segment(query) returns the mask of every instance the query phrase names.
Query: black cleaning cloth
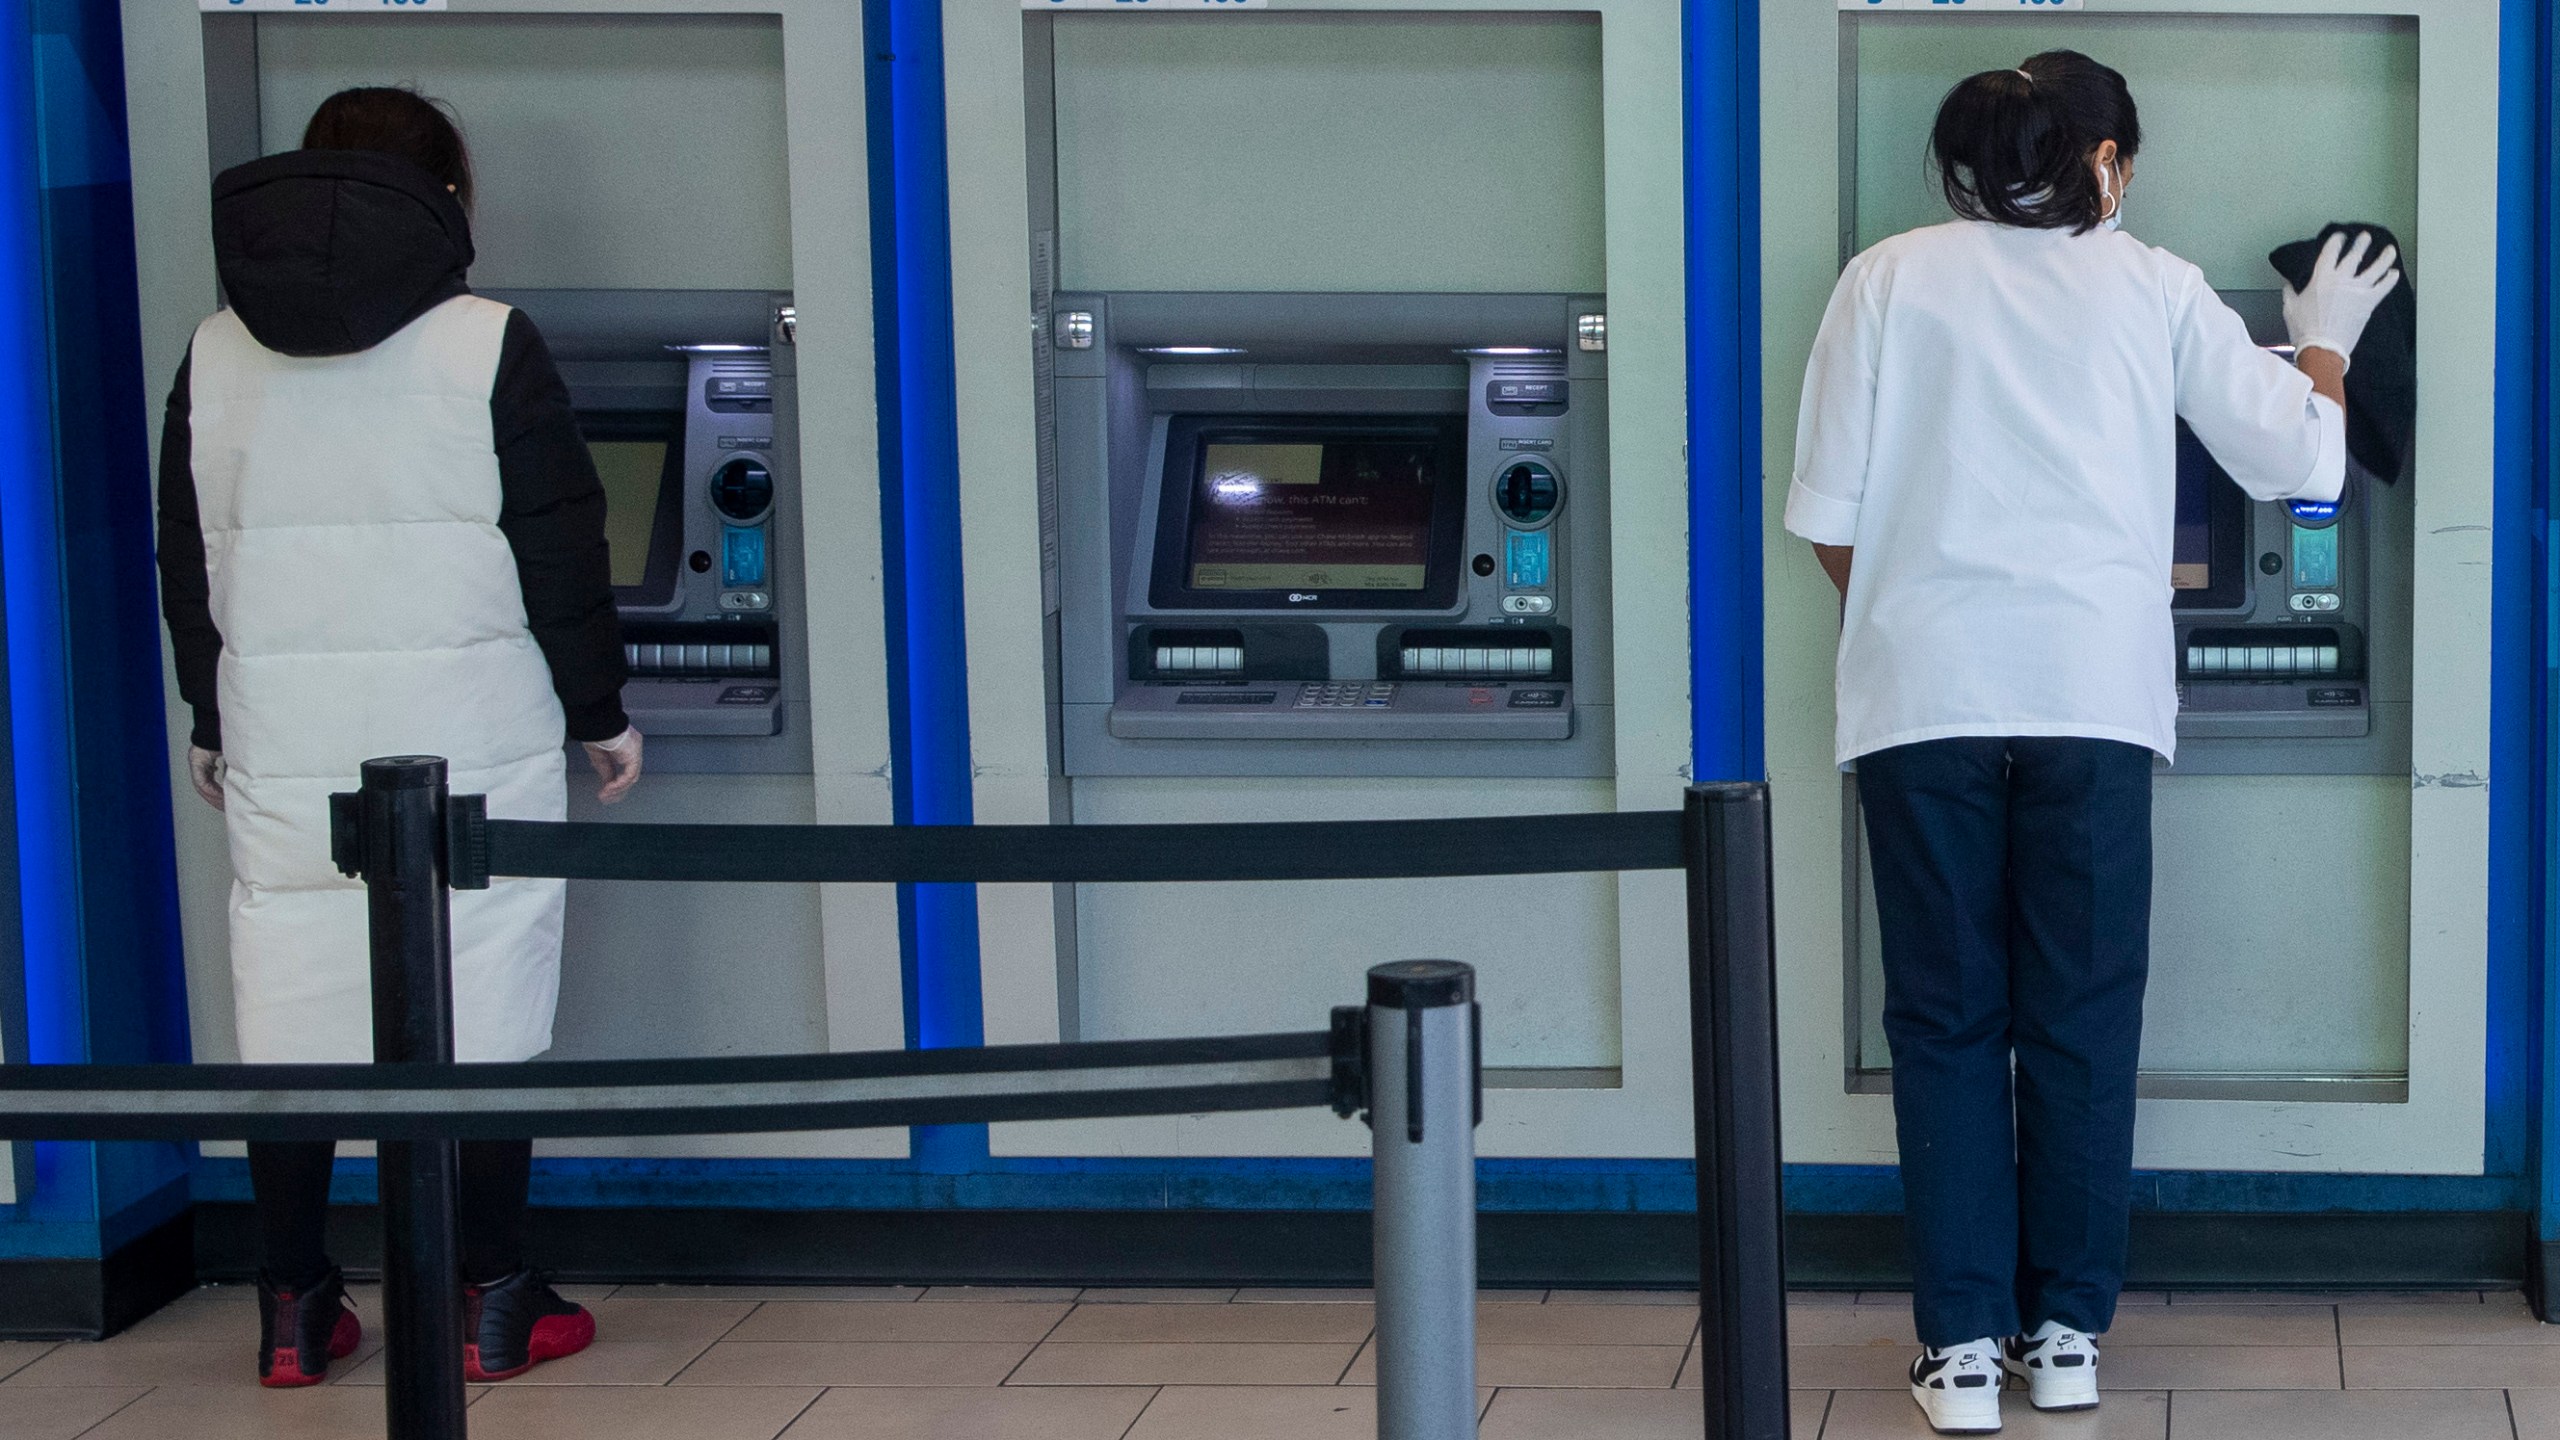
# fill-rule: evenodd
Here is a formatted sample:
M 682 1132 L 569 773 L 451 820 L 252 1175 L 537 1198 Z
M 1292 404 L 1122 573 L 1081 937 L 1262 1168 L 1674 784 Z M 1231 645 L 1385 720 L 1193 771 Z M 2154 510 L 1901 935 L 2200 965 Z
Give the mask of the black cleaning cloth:
M 2400 477 L 2413 444 L 2415 417 L 2415 288 L 2405 252 L 2400 258 L 2402 281 L 2383 299 L 2354 350 L 2345 382 L 2348 405 L 2346 433 L 2350 456 L 2370 474 L 2388 483 Z M 2351 248 L 2355 231 L 2370 231 L 2374 239 L 2367 258 L 2398 242 L 2390 231 L 2378 225 L 2332 222 L 2313 238 L 2286 244 L 2269 253 L 2269 263 L 2296 290 L 2306 283 L 2323 245 L 2332 234 L 2347 232 Z

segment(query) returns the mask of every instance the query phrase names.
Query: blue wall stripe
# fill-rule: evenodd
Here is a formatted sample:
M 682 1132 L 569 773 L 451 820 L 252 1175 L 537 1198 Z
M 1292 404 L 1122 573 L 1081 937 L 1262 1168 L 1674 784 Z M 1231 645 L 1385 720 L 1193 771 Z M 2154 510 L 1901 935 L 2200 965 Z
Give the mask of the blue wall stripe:
M 535 1199 L 544 1206 L 612 1208 L 655 1206 L 773 1209 L 1093 1209 L 1334 1210 L 1362 1208 L 1369 1202 L 1369 1166 L 1364 1159 L 1178 1158 L 999 1158 L 965 1174 L 930 1173 L 911 1163 L 855 1160 L 655 1160 L 547 1158 L 537 1163 Z M 2141 1171 L 2133 1191 L 2138 1211 L 2179 1213 L 2434 1212 L 2518 1211 L 2530 1204 L 2529 1184 L 2518 1177 L 2424 1177 Z M 1680 1160 L 1489 1159 L 1479 1162 L 1479 1204 L 1495 1212 L 1691 1213 L 1695 1202 L 1694 1167 Z M 1796 1213 L 1881 1214 L 1901 1209 L 1899 1173 L 1891 1166 L 1789 1166 L 1786 1175 L 1788 1208 Z M 202 1161 L 193 1192 L 199 1201 L 241 1203 L 250 1196 L 244 1161 Z M 375 1195 L 370 1161 L 342 1162 L 333 1195 L 341 1204 L 371 1203 Z
M 891 560 L 893 669 L 896 677 L 893 773 L 901 823 L 968 825 L 973 817 L 961 528 L 942 21 L 940 0 L 866 0 L 865 27 L 871 50 L 875 274 L 890 279 L 875 292 L 889 298 L 874 314 L 879 336 L 884 490 Z M 911 948 L 909 1003 L 913 1042 L 925 1047 L 980 1045 L 984 1033 L 975 891 L 966 885 L 908 886 L 901 896 L 901 928 Z M 982 1161 L 987 1150 L 984 1126 L 919 1128 L 912 1141 L 918 1162 L 934 1169 L 965 1169 Z
M 1765 772 L 1762 741 L 1762 594 L 1758 31 L 1757 0 L 1683 0 L 1687 346 L 1693 774 L 1699 780 L 1763 778 Z

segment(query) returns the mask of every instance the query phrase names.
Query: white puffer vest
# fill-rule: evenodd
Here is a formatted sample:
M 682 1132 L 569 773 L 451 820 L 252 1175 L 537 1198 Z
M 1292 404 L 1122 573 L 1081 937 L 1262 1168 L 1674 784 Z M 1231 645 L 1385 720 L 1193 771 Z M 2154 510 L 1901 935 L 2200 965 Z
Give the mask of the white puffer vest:
M 345 1062 L 372 1058 L 365 893 L 330 864 L 327 796 L 355 787 L 363 760 L 397 753 L 445 756 L 455 793 L 486 793 L 491 816 L 555 821 L 565 816 L 564 722 L 545 661 L 529 631 L 512 550 L 499 529 L 501 487 L 489 405 L 510 308 L 466 294 L 434 307 L 368 351 L 302 359 L 264 349 L 229 310 L 199 326 L 190 356 L 191 464 L 202 521 L 212 613 L 222 637 L 218 690 L 226 765 L 226 819 L 234 871 L 230 935 L 240 1055 L 250 1062 Z M 557 990 L 564 884 L 553 880 L 505 880 L 451 897 L 458 1059 L 521 1061 L 548 1049 Z

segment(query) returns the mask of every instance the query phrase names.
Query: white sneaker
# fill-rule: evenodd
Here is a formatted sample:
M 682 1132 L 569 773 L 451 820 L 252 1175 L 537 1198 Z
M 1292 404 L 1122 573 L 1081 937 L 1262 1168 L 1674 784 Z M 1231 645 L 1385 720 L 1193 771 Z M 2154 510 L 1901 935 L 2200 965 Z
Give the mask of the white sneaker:
M 1910 1369 L 1911 1395 L 1938 1434 L 1987 1434 L 2001 1430 L 2000 1398 L 2003 1382 L 1999 1342 L 1988 1338 L 1946 1348 L 1926 1347 Z
M 2097 1379 L 2098 1349 L 2092 1336 L 2048 1320 L 2031 1335 L 2012 1337 L 2003 1344 L 2005 1369 L 2025 1382 L 2031 1404 L 2039 1411 L 2072 1411 L 2096 1408 L 2100 1402 Z

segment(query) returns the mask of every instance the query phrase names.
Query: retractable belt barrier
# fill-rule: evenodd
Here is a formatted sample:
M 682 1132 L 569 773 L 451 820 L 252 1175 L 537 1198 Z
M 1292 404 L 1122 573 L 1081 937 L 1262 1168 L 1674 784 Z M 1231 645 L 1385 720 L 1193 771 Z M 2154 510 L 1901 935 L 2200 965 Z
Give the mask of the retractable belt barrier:
M 333 858 L 368 887 L 376 1063 L 358 1065 L 0 1066 L 0 1139 L 378 1139 L 389 1440 L 456 1440 L 466 1433 L 455 1199 L 456 1141 L 482 1138 L 734 1133 L 1329 1107 L 1367 1120 L 1373 1136 L 1379 1435 L 1385 1440 L 1456 1440 L 1476 1433 L 1474 1128 L 1483 1115 L 1480 1027 L 1472 968 L 1451 960 L 1405 960 L 1371 970 L 1366 1005 L 1335 1008 L 1325 1031 L 1233 1037 L 719 1059 L 453 1064 L 450 889 L 485 888 L 494 877 L 774 883 L 1117 883 L 1410 878 L 1682 869 L 1687 877 L 1703 1322 L 1700 1357 L 1707 1440 L 1784 1440 L 1788 1436 L 1767 787 L 1741 784 L 1691 786 L 1681 811 L 1385 822 L 935 827 L 622 825 L 491 820 L 483 797 L 449 795 L 443 759 L 404 757 L 367 762 L 361 791 L 332 797 Z

